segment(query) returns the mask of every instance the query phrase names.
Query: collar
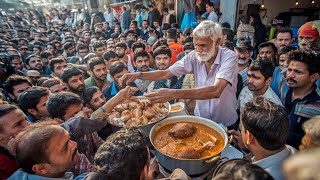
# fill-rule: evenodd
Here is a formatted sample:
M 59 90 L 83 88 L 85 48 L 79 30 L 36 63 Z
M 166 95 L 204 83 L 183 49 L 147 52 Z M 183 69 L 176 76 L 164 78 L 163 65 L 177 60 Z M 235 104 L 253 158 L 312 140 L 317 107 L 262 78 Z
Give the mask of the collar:
M 314 85 L 314 88 L 312 92 L 311 92 L 303 98 L 301 99 L 295 99 L 294 102 L 304 102 L 308 104 L 309 103 L 311 103 L 319 100 L 320 98 L 320 94 L 319 96 L 320 89 Z M 292 102 L 292 98 L 293 90 L 290 88 L 287 94 L 287 98 L 285 98 L 289 100 L 287 101 L 285 102 L 288 103 Z

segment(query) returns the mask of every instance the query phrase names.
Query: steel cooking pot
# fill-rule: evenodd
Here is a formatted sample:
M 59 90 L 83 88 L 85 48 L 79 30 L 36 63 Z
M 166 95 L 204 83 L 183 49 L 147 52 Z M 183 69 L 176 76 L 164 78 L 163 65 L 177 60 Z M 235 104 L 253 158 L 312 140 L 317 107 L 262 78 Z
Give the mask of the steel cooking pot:
M 161 121 L 154 125 L 150 132 L 149 137 L 152 145 L 155 149 L 155 155 L 161 165 L 165 168 L 171 171 L 175 170 L 176 168 L 180 168 L 184 170 L 188 175 L 195 175 L 202 174 L 208 171 L 213 168 L 216 163 L 220 158 L 221 153 L 228 143 L 228 136 L 225 130 L 219 125 L 211 120 L 205 118 L 193 116 L 185 115 L 187 116 L 179 116 L 167 118 Z M 181 159 L 167 155 L 161 152 L 155 147 L 153 143 L 153 139 L 158 130 L 162 127 L 166 125 L 174 123 L 178 123 L 179 122 L 188 122 L 199 123 L 207 126 L 215 130 L 221 135 L 224 140 L 224 145 L 220 152 L 216 154 L 206 158 L 200 159 Z

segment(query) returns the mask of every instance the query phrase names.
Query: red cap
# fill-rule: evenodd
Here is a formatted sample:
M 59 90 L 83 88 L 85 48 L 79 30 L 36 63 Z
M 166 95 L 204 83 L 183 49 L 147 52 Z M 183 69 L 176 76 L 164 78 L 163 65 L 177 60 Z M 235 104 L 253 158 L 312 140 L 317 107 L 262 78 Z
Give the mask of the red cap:
M 317 29 L 313 28 L 313 23 L 315 22 L 311 21 L 309 22 L 308 22 L 304 24 L 299 28 L 298 33 L 299 35 L 304 36 L 312 36 L 317 37 L 319 35 L 319 31 L 318 33 Z

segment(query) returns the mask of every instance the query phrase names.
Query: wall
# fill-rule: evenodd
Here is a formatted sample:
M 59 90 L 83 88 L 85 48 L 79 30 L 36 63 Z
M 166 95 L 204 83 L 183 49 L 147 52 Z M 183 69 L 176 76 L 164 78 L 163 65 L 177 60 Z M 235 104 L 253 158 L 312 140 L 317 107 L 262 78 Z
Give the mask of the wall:
M 296 7 L 295 2 L 295 0 L 264 0 L 264 4 L 266 9 L 267 9 L 267 15 L 268 19 L 267 22 L 270 23 L 274 17 L 275 18 L 279 13 L 283 12 L 287 12 L 290 11 L 290 8 L 303 8 L 307 6 L 310 2 L 309 0 L 298 0 L 299 3 Z M 250 4 L 254 4 L 255 1 L 257 5 L 258 4 L 262 4 L 262 0 L 240 0 L 239 5 L 239 10 L 244 10 L 244 13 L 246 13 L 247 6 L 245 5 Z

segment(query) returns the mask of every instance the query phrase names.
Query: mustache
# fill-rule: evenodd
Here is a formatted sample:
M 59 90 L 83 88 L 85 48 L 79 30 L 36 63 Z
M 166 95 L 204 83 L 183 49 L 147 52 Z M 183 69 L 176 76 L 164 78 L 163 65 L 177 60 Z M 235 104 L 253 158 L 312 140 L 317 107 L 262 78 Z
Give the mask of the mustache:
M 290 81 L 295 82 L 293 83 L 297 83 L 297 81 L 291 78 L 287 78 L 287 82 Z
M 78 149 L 76 147 L 75 149 L 72 156 L 72 161 L 73 161 L 75 156 L 76 156 Z

